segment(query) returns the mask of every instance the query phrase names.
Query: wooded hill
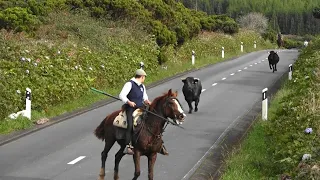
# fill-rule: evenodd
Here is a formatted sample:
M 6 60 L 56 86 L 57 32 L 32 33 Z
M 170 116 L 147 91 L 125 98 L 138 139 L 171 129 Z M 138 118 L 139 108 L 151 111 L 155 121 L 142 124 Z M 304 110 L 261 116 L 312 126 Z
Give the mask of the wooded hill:
M 202 10 L 210 14 L 228 14 L 231 18 L 236 18 L 242 15 L 252 12 L 260 12 L 267 16 L 271 23 L 270 24 L 274 30 L 279 31 L 283 34 L 296 34 L 301 35 L 310 34 L 314 35 L 315 34 L 320 33 L 320 21 L 314 18 L 312 12 L 314 8 L 320 6 L 320 0 L 180 0 L 186 7 L 194 9 Z

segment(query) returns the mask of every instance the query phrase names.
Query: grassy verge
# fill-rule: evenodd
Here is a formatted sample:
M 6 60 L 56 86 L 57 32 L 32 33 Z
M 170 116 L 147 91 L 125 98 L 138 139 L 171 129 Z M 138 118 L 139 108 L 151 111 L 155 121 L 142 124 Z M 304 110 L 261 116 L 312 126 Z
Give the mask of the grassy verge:
M 294 179 L 320 179 L 320 160 L 319 153 L 320 147 L 319 140 L 320 130 L 319 132 L 320 124 L 319 118 L 320 112 L 320 101 L 319 86 L 320 78 L 319 74 L 320 60 L 319 62 L 320 55 L 319 51 L 320 39 L 313 45 L 303 50 L 298 60 L 295 65 L 292 81 L 286 81 L 281 89 L 277 93 L 271 103 L 268 114 L 268 121 L 263 121 L 259 118 L 240 146 L 228 155 L 225 161 L 226 165 L 226 169 L 221 179 L 225 180 L 238 179 L 278 179 L 281 177 L 289 176 Z M 303 154 L 311 154 L 311 159 L 307 160 L 302 160 Z M 313 132 L 310 134 L 305 133 L 305 128 L 312 128 Z
M 12 111 L 7 113 L 17 112 L 16 106 L 23 110 L 24 104 L 19 97 L 9 98 L 18 88 L 23 90 L 29 86 L 33 91 L 33 98 L 32 121 L 22 118 L 15 120 L 5 119 L 0 121 L 0 134 L 7 134 L 14 131 L 32 127 L 34 122 L 41 118 L 49 118 L 84 107 L 88 106 L 100 100 L 109 98 L 90 91 L 89 87 L 95 87 L 117 96 L 124 82 L 130 78 L 133 71 L 137 68 L 140 61 L 144 61 L 148 75 L 146 82 L 147 85 L 151 83 L 184 71 L 223 61 L 221 57 L 221 47 L 225 46 L 225 59 L 253 51 L 275 47 L 271 43 L 264 41 L 259 35 L 254 32 L 243 30 L 232 36 L 219 33 L 203 33 L 176 49 L 170 46 L 162 50 L 168 60 L 161 66 L 157 65 L 157 56 L 158 48 L 155 44 L 155 40 L 151 38 L 137 27 L 126 24 L 119 24 L 115 22 L 98 22 L 85 15 L 75 15 L 61 12 L 52 16 L 49 24 L 39 29 L 34 38 L 29 38 L 22 35 L 15 35 L 2 33 L 4 44 L 10 48 L 0 50 L 11 55 L 3 58 L 11 58 L 5 62 L 11 69 L 4 69 L 4 73 L 9 75 L 4 86 L 6 93 L 3 97 L 9 102 L 14 102 L 11 107 L 7 107 Z M 19 70 L 15 66 L 21 66 L 19 60 L 23 56 L 31 56 L 32 62 Z M 191 50 L 196 51 L 196 62 L 194 66 L 191 65 Z M 52 72 L 48 71 L 49 75 L 43 76 L 42 70 L 50 67 Z M 84 68 L 80 71 L 75 70 L 74 66 L 80 64 Z M 30 72 L 37 72 L 26 76 L 24 68 L 29 68 Z M 244 52 L 240 52 L 240 41 L 244 42 Z M 34 59 L 41 59 L 37 66 L 33 66 Z M 253 41 L 257 41 L 257 49 L 253 48 Z M 101 63 L 105 63 L 105 70 L 100 68 Z M 27 46 L 30 53 L 25 53 Z M 63 53 L 55 54 L 60 49 Z M 86 69 L 93 66 L 93 71 Z M 99 34 L 98 38 L 92 34 Z M 0 67 L 0 76 L 2 72 Z

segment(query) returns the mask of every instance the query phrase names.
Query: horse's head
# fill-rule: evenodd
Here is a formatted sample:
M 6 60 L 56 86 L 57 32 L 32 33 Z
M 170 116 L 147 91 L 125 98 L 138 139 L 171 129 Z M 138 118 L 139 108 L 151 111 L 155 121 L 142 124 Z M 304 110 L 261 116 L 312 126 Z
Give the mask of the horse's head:
M 178 93 L 177 92 L 172 92 L 171 88 L 166 95 L 165 97 L 165 101 L 163 105 L 163 111 L 164 115 L 166 118 L 168 117 L 174 120 L 176 124 L 181 124 L 184 122 L 186 115 L 184 112 L 182 107 L 178 99 L 177 98 Z

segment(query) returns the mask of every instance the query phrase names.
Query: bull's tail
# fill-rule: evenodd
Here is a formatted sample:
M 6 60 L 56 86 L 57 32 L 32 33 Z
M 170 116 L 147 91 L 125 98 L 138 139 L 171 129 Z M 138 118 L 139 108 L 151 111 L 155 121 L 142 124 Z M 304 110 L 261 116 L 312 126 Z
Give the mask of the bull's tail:
M 94 133 L 97 138 L 103 141 L 104 141 L 105 137 L 105 132 L 104 128 L 105 120 L 108 118 L 105 118 L 95 130 Z

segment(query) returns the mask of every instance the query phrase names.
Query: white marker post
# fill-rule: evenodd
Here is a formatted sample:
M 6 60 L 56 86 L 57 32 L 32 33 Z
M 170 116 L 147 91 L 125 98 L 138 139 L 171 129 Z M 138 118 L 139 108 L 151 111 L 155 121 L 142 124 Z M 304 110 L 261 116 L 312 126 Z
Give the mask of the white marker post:
M 195 63 L 195 52 L 196 51 L 192 50 L 192 65 L 196 64 Z
M 141 60 L 140 65 L 140 69 L 144 69 L 144 64 Z
M 256 41 L 254 41 L 254 47 L 256 50 Z
M 222 58 L 224 58 L 224 47 L 222 47 Z
M 267 94 L 268 88 L 266 88 L 262 90 L 262 118 L 263 120 L 267 120 L 268 104 Z
M 243 52 L 243 42 L 241 42 L 241 52 Z
M 289 66 L 289 78 L 288 76 L 289 80 L 292 80 L 292 72 L 293 68 L 291 63 Z
M 31 119 L 31 90 L 30 88 L 26 88 L 26 108 L 24 113 L 23 116 L 28 117 L 26 118 Z

